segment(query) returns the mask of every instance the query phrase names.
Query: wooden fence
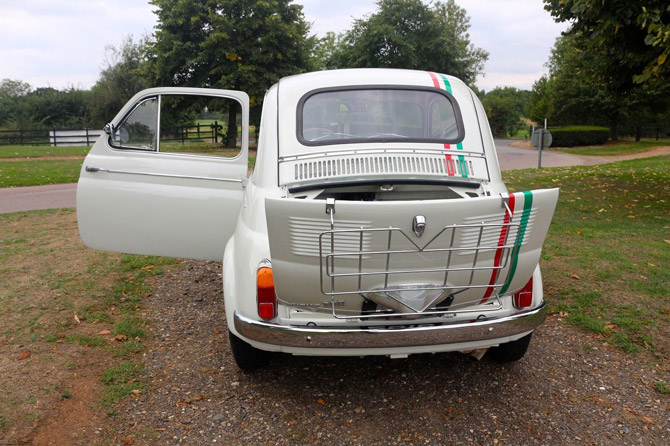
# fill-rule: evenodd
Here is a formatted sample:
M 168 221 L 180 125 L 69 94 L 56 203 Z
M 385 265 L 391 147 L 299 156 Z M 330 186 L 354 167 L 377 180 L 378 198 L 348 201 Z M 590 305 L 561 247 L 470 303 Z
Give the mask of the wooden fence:
M 102 130 L 85 128 L 87 129 L 38 129 L 16 130 L 0 130 L 0 146 L 7 145 L 38 145 L 61 146 L 91 146 L 103 134 Z M 162 129 L 161 140 L 185 143 L 203 141 L 218 143 L 225 143 L 227 132 L 227 126 L 221 125 L 216 121 L 211 124 L 200 124 Z M 250 144 L 256 144 L 256 129 L 252 127 L 250 134 Z M 238 142 L 242 130 L 238 127 L 236 134 Z

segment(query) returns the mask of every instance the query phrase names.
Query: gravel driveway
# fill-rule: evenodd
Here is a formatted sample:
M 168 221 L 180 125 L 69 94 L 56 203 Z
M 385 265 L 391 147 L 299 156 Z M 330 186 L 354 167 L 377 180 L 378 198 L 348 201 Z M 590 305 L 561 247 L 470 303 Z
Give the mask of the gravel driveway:
M 384 357 L 362 358 L 313 358 L 278 355 L 270 369 L 245 375 L 235 367 L 227 340 L 219 262 L 186 262 L 161 278 L 147 303 L 145 317 L 150 320 L 154 339 L 148 346 L 144 362 L 151 391 L 126 402 L 120 410 L 119 429 L 111 434 L 117 444 L 172 444 L 279 445 L 312 444 L 334 445 L 453 444 L 508 445 L 670 445 L 670 398 L 651 389 L 654 381 L 669 378 L 654 375 L 651 368 L 639 366 L 637 360 L 605 345 L 603 341 L 564 324 L 555 314 L 536 332 L 528 355 L 516 364 L 503 366 L 484 359 L 479 361 L 457 354 L 417 355 L 395 361 Z

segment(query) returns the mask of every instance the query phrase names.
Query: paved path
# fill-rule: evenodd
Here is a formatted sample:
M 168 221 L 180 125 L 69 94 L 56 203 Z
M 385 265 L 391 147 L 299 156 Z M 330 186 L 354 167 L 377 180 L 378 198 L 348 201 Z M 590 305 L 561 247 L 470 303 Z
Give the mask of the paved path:
M 499 162 L 502 170 L 508 170 L 532 168 L 538 168 L 538 154 L 537 150 L 517 147 L 509 145 L 518 141 L 511 140 L 495 140 Z M 555 167 L 579 165 L 592 164 L 590 158 L 595 158 L 575 155 L 554 151 L 543 151 L 542 156 L 542 167 Z M 604 162 L 607 162 L 607 157 L 596 157 Z
M 71 208 L 75 207 L 76 201 L 76 183 L 69 184 L 57 184 L 53 185 L 7 188 L 0 188 L 0 213 L 5 213 L 41 209 L 64 208 Z

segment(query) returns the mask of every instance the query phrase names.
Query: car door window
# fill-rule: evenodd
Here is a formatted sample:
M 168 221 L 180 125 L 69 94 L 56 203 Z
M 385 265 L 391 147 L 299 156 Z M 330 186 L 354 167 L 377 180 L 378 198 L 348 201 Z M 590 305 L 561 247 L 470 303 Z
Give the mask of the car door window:
M 116 128 L 112 134 L 112 141 L 114 146 L 118 148 L 157 151 L 157 133 L 158 101 L 158 97 L 152 97 L 144 100 L 135 106 L 135 107 L 121 124 Z
M 241 127 L 242 123 L 241 106 L 237 101 L 229 98 L 200 96 L 194 95 L 161 95 L 160 140 L 159 151 L 164 152 L 215 156 L 234 157 L 238 155 L 241 149 Z
M 238 101 L 228 98 L 188 94 L 164 94 L 140 101 L 121 123 L 113 130 L 111 141 L 112 146 L 119 149 L 128 149 L 194 155 L 236 157 L 241 151 L 241 142 L 242 108 Z

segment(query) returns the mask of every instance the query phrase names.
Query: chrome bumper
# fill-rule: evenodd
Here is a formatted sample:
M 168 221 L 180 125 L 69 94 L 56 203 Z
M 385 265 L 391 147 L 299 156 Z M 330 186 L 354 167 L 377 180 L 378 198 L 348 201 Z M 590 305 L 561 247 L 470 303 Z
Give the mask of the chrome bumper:
M 346 329 L 288 326 L 253 320 L 235 311 L 234 316 L 234 325 L 237 332 L 247 339 L 267 344 L 291 347 L 314 348 L 374 348 L 407 347 L 454 344 L 503 338 L 531 331 L 538 327 L 546 318 L 546 306 L 544 301 L 540 307 L 501 318 L 463 323 L 447 324 L 436 326 L 401 328 L 368 328 Z

